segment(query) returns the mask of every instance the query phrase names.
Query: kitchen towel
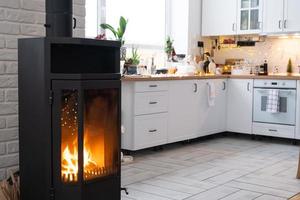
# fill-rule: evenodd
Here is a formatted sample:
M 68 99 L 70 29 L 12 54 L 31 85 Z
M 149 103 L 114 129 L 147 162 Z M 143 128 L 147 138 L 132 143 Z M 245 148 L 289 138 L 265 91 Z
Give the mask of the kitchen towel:
M 211 107 L 215 106 L 216 91 L 215 84 L 213 82 L 209 82 L 207 83 L 208 89 L 208 96 L 207 94 L 208 98 L 208 103 L 209 107 Z
M 268 97 L 267 101 L 266 112 L 273 113 L 278 113 L 280 108 L 280 101 L 279 94 L 279 90 L 273 89 L 274 90 L 269 90 Z

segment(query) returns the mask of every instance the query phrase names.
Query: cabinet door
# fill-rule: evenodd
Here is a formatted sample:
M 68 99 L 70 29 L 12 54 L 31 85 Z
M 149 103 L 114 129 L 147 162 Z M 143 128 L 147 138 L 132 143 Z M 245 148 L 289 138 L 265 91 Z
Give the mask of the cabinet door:
M 298 0 L 286 0 L 284 1 L 285 7 L 285 11 L 284 9 L 285 15 L 283 25 L 284 31 L 287 32 L 299 32 L 300 30 L 300 1 Z
M 253 98 L 253 80 L 243 79 L 228 79 L 228 83 L 227 116 L 227 130 L 233 132 L 252 134 L 252 108 L 253 102 L 252 104 Z
M 300 82 L 298 79 L 297 84 L 297 104 L 296 108 L 297 106 L 296 111 L 297 109 L 296 116 L 296 130 L 295 137 L 296 139 L 300 139 Z
M 238 8 L 237 33 L 240 34 L 256 34 L 261 32 L 262 30 L 262 0 L 238 0 Z
M 169 110 L 168 133 L 168 142 L 170 143 L 193 138 L 197 137 L 197 131 L 199 130 L 198 125 L 199 127 L 199 121 L 198 117 L 200 112 L 199 110 L 200 100 L 198 90 L 198 85 L 196 81 L 170 81 L 169 90 Z
M 235 35 L 236 33 L 237 9 L 237 0 L 203 0 L 202 11 L 202 36 L 208 36 L 229 35 Z
M 225 79 L 221 79 L 219 80 L 205 80 L 201 81 L 200 92 L 201 90 L 200 123 L 200 136 L 204 136 L 206 135 L 213 134 L 226 131 L 226 108 L 227 102 L 226 104 L 227 98 L 226 99 L 227 89 L 227 80 Z M 214 84 L 215 88 L 216 95 L 213 106 L 209 106 L 208 100 L 209 90 L 209 84 L 212 84 L 210 83 Z
M 264 0 L 263 24 L 263 32 L 266 33 L 273 33 L 282 32 L 283 30 L 283 18 L 284 12 L 283 14 L 284 8 L 283 10 L 284 4 L 284 0 Z

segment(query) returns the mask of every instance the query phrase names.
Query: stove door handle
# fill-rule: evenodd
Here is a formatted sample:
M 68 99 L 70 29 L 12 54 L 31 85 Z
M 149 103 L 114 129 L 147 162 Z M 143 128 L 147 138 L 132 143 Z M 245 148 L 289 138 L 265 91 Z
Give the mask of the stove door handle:
M 77 20 L 74 16 L 73 18 L 73 28 L 74 30 L 77 26 Z

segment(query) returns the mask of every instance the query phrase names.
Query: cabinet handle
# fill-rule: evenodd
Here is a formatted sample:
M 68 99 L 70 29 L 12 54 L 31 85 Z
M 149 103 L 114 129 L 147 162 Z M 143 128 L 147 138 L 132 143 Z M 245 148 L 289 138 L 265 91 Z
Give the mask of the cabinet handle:
M 198 90 L 198 86 L 195 82 L 194 84 L 194 92 L 195 94 Z
M 247 91 L 251 92 L 250 91 L 250 83 L 248 81 L 247 87 Z
M 235 31 L 235 23 L 233 23 L 232 26 L 232 31 Z
M 287 20 L 284 20 L 284 29 L 287 29 Z
M 270 132 L 279 132 L 277 130 L 273 129 L 269 129 Z
M 157 132 L 157 129 L 153 129 L 148 131 L 150 132 L 148 133 L 153 133 Z
M 226 88 L 226 84 L 223 80 L 223 89 L 225 92 Z
M 283 29 L 282 28 L 281 24 L 282 20 L 279 20 L 279 29 Z
M 155 88 L 159 86 L 156 85 L 149 85 L 150 88 Z
M 159 103 L 157 102 L 149 102 L 150 105 L 153 105 Z

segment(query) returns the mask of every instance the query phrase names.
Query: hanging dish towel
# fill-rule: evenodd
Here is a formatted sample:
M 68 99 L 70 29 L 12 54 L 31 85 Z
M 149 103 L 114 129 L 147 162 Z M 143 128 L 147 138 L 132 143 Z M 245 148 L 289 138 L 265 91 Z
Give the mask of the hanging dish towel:
M 213 107 L 215 105 L 216 91 L 215 84 L 212 82 L 208 83 L 207 84 L 208 88 L 207 92 L 208 90 L 208 103 L 209 107 Z
M 280 109 L 280 103 L 279 90 L 270 90 L 268 94 L 267 104 L 266 109 L 267 112 L 272 113 L 279 113 Z

